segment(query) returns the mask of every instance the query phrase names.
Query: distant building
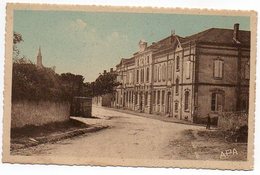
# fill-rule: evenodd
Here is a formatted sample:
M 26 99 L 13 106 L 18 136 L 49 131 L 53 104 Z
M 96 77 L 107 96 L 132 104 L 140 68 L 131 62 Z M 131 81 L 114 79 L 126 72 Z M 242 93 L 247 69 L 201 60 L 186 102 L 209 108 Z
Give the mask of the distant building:
M 43 68 L 42 59 L 41 48 L 39 47 L 37 58 L 37 65 L 36 63 L 37 67 L 42 68 Z
M 177 36 L 174 32 L 169 36 L 148 46 L 144 40 L 139 41 L 139 51 L 135 53 L 129 58 L 123 58 L 120 63 L 116 66 L 117 78 L 121 85 L 117 87 L 114 104 L 118 108 L 123 108 L 136 111 L 155 114 L 163 115 L 193 122 L 201 123 L 205 122 L 205 117 L 209 114 L 213 117 L 218 115 L 221 111 L 248 111 L 249 101 L 250 55 L 250 31 L 245 31 L 239 30 L 239 24 L 235 24 L 233 29 L 226 29 L 212 28 L 190 36 L 185 37 Z
M 36 66 L 39 68 L 45 68 L 46 70 L 55 72 L 56 66 L 51 67 L 47 67 L 43 66 L 43 62 L 42 64 L 43 59 L 42 58 L 41 47 L 39 47 L 39 48 L 36 61 Z

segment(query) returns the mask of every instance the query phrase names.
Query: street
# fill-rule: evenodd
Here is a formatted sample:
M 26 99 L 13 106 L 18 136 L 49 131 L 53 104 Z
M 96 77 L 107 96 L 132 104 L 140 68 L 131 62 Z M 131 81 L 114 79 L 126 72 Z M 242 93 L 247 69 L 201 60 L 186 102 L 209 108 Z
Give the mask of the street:
M 131 159 L 131 158 L 138 159 L 171 159 L 175 160 L 184 159 L 219 159 L 220 149 L 224 146 L 222 142 L 220 146 L 216 141 L 215 145 L 218 150 L 212 154 L 212 152 L 208 150 L 207 154 L 203 153 L 203 157 L 199 156 L 194 145 L 196 145 L 195 139 L 192 132 L 197 131 L 204 131 L 205 127 L 181 124 L 174 123 L 157 120 L 124 113 L 103 108 L 97 107 L 93 107 L 93 116 L 98 117 L 93 119 L 85 118 L 76 118 L 79 120 L 88 124 L 109 125 L 109 128 L 97 132 L 84 134 L 84 135 L 64 140 L 54 143 L 48 143 L 29 148 L 23 149 L 15 153 L 21 155 L 46 155 L 59 156 L 88 157 L 118 158 Z M 207 145 L 212 146 L 213 143 L 199 139 L 200 141 L 198 145 Z

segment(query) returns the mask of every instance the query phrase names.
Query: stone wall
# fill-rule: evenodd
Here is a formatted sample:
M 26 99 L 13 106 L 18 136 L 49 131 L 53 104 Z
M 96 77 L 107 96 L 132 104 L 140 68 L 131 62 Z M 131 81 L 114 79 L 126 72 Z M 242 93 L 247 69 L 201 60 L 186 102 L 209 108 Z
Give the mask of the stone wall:
M 12 102 L 11 121 L 11 128 L 18 128 L 22 127 L 26 125 L 33 125 L 37 126 L 53 122 L 60 122 L 64 121 L 69 120 L 70 114 L 70 104 L 67 102 L 59 102 L 41 101 L 37 102 L 33 101 L 22 101 Z
M 91 117 L 92 115 L 92 98 L 86 97 L 75 97 L 74 96 L 73 101 L 71 105 L 70 115 L 72 116 L 85 117 Z
M 218 121 L 218 126 L 221 130 L 222 129 L 226 130 L 233 129 L 231 130 L 242 127 L 240 126 L 248 125 L 248 114 L 244 112 L 225 112 L 221 115 L 219 116 Z

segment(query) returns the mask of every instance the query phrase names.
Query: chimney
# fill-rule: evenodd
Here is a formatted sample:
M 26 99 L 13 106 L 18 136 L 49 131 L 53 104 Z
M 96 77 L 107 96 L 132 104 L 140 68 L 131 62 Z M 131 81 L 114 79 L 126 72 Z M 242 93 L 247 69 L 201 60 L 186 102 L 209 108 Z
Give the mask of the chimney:
M 113 68 L 110 68 L 110 73 L 112 73 L 113 72 Z
M 140 52 L 143 52 L 147 47 L 147 42 L 143 41 L 145 40 L 140 40 L 139 44 L 139 48 Z
M 104 70 L 104 74 L 108 73 L 106 72 L 108 71 Z
M 239 23 L 237 23 L 235 24 L 234 25 L 233 38 L 235 41 L 238 41 L 239 25 Z

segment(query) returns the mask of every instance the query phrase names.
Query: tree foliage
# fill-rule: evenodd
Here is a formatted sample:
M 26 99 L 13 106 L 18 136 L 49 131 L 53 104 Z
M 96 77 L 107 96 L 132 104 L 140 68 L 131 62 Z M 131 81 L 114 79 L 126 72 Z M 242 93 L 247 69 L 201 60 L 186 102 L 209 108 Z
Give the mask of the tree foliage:
M 85 90 L 86 94 L 90 94 L 90 96 L 94 96 L 103 95 L 109 93 L 113 93 L 115 91 L 115 87 L 119 85 L 119 84 L 116 80 L 117 74 L 113 72 L 107 72 L 109 73 L 104 73 L 99 75 L 99 76 L 94 82 L 90 83 L 85 83 Z
M 75 75 L 70 73 L 65 73 L 60 75 L 56 73 L 53 69 L 49 68 L 39 68 L 29 60 L 24 57 L 18 57 L 19 53 L 19 50 L 16 45 L 23 41 L 21 34 L 14 32 L 13 37 L 13 49 L 14 55 L 12 82 L 12 100 L 32 100 L 37 101 L 41 100 L 58 101 L 70 101 L 75 96 L 83 96 L 83 85 L 84 80 L 83 76 L 79 75 Z
M 16 60 L 20 58 L 18 57 L 20 53 L 19 48 L 18 50 L 17 44 L 21 43 L 23 40 L 22 35 L 20 33 L 14 32 L 13 35 L 13 60 Z

